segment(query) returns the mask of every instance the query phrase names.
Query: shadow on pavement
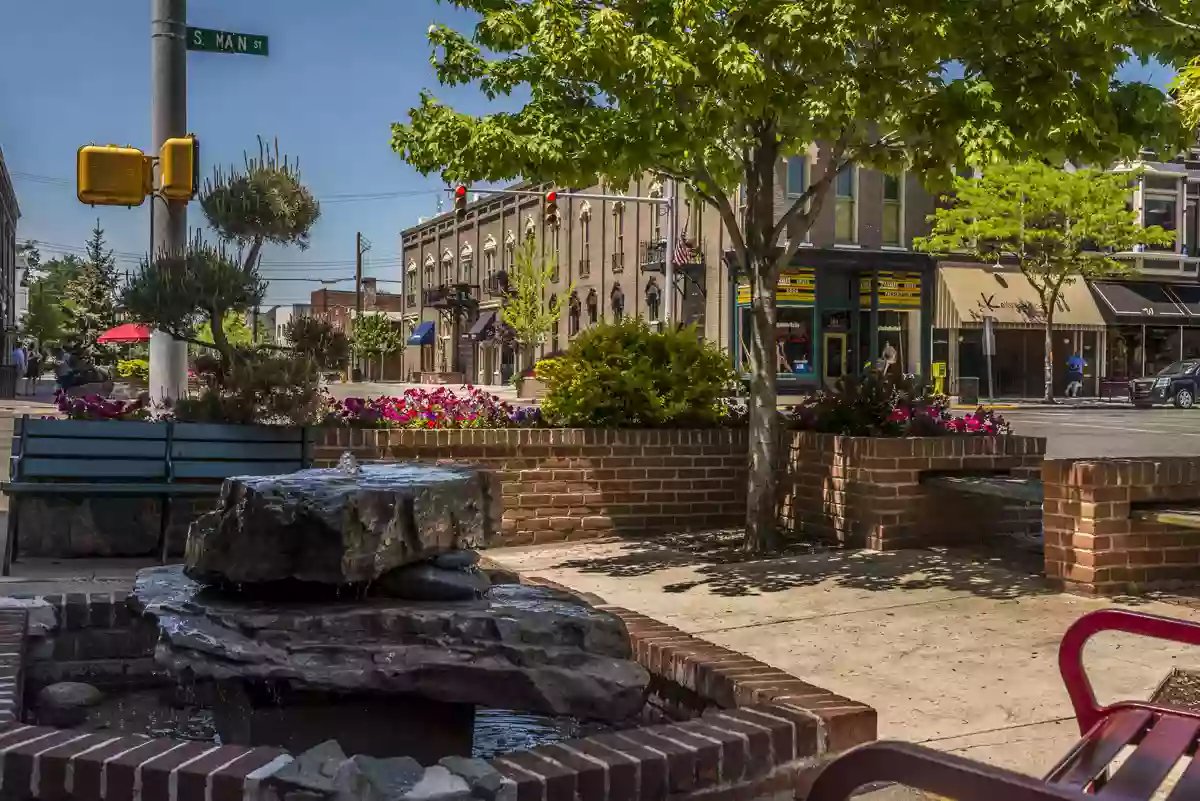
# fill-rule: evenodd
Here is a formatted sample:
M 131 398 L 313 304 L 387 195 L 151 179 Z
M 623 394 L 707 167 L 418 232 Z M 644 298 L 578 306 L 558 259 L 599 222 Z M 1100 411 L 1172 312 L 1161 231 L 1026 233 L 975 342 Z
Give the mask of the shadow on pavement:
M 878 591 L 942 588 L 992 599 L 1058 594 L 1024 556 L 999 551 L 946 549 L 881 552 L 839 548 L 813 544 L 790 544 L 780 555 L 764 559 L 741 551 L 741 532 L 722 532 L 713 534 L 687 535 L 624 542 L 619 554 L 586 559 L 571 559 L 554 567 L 620 578 L 633 578 L 671 569 L 692 568 L 696 579 L 665 584 L 661 589 L 668 593 L 685 593 L 701 587 L 716 595 L 733 597 L 785 591 L 830 582 L 834 587 Z

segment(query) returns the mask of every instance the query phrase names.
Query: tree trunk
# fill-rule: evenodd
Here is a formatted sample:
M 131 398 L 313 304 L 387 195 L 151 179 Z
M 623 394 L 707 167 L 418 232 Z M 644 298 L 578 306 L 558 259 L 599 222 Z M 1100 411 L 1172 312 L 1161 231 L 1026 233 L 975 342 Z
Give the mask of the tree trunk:
M 749 349 L 751 375 L 749 409 L 749 467 L 746 527 L 746 549 L 758 553 L 774 550 L 779 544 L 777 528 L 777 486 L 776 466 L 780 429 L 777 406 L 777 375 L 775 354 L 776 288 L 778 278 L 773 255 L 763 259 L 751 259 L 750 272 L 753 300 Z
M 232 349 L 223 329 L 223 322 L 225 314 L 222 310 L 221 312 L 214 312 L 210 320 L 210 329 L 213 339 L 213 343 L 221 357 L 223 364 L 227 369 L 232 366 L 233 356 Z
M 1043 401 L 1050 404 L 1054 404 L 1053 383 L 1053 315 L 1047 315 L 1045 326 L 1044 392 Z

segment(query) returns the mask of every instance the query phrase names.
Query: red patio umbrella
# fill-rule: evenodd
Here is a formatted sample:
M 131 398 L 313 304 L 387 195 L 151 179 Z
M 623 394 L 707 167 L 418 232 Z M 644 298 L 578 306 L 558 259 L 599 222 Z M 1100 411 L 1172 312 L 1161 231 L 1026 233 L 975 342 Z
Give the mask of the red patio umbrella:
M 151 330 L 145 325 L 133 323 L 125 323 L 109 330 L 100 336 L 97 341 L 104 344 L 127 344 L 149 342 L 151 335 Z

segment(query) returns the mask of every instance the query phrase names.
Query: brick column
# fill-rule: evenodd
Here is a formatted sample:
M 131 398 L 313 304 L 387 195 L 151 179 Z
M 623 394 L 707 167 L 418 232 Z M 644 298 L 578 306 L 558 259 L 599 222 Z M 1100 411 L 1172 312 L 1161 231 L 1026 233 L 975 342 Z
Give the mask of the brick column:
M 1047 577 L 1066 591 L 1095 595 L 1112 595 L 1175 587 L 1200 581 L 1200 531 L 1130 518 L 1135 510 L 1175 504 L 1200 507 L 1200 458 L 1182 457 L 1153 459 L 1046 460 L 1042 473 L 1045 486 L 1045 568 Z

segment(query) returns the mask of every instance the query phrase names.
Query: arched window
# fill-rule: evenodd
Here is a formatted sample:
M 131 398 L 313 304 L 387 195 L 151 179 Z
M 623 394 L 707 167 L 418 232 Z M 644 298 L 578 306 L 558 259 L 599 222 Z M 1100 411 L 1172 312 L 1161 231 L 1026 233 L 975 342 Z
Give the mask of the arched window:
M 625 205 L 623 201 L 616 201 L 613 206 L 613 235 L 612 272 L 617 275 L 623 272 L 625 248 Z
M 579 297 L 577 291 L 572 291 L 569 297 L 568 308 L 568 337 L 574 337 L 579 333 L 581 320 L 582 305 Z
M 425 258 L 423 266 L 423 286 L 427 289 L 432 288 L 435 284 L 435 274 L 436 260 L 433 254 L 429 253 Z
M 442 254 L 438 284 L 444 286 L 449 282 L 453 272 L 453 267 L 454 255 L 450 249 L 446 249 Z
M 473 283 L 473 249 L 469 243 L 464 243 L 460 249 L 460 274 L 462 282 L 468 284 Z
M 661 291 L 655 278 L 651 277 L 648 281 L 645 288 L 645 296 L 648 318 L 651 322 L 656 322 L 660 320 Z

